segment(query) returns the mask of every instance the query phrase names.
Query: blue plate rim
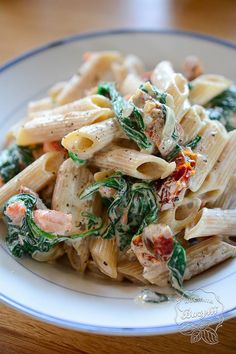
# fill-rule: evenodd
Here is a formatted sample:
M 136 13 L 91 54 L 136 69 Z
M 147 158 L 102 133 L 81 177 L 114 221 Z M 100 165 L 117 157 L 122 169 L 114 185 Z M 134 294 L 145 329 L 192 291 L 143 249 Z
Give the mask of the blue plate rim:
M 0 66 L 0 74 L 4 72 L 11 67 L 27 59 L 52 48 L 64 45 L 68 43 L 84 40 L 91 38 L 101 37 L 111 35 L 139 34 L 143 33 L 152 34 L 170 35 L 183 36 L 206 41 L 236 50 L 236 43 L 210 35 L 196 32 L 171 29 L 125 28 L 121 29 L 114 29 L 91 32 L 87 32 L 65 37 L 48 43 L 25 52 Z M 71 329 L 87 332 L 108 335 L 151 335 L 178 332 L 178 325 L 172 325 L 152 327 L 135 328 L 109 327 L 90 325 L 82 323 L 65 320 L 39 312 L 36 310 L 21 304 L 0 293 L 0 301 L 30 316 L 48 323 Z M 226 319 L 236 316 L 236 307 L 231 309 L 220 314 Z M 200 321 L 194 321 L 195 324 L 200 323 Z M 214 317 L 210 318 L 214 323 Z

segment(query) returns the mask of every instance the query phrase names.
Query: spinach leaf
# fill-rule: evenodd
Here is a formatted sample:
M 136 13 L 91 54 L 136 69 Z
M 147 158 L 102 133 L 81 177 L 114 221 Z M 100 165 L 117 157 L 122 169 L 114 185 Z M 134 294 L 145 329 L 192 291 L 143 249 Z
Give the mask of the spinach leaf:
M 68 154 L 71 159 L 79 166 L 81 166 L 85 164 L 86 164 L 87 160 L 79 159 L 77 154 L 70 151 L 69 150 Z
M 211 120 L 217 120 L 221 122 L 225 127 L 228 131 L 230 131 L 236 128 L 236 122 L 232 119 L 235 112 L 236 114 L 236 86 L 233 86 L 214 98 L 209 102 L 208 102 L 206 106 L 208 115 Z
M 172 287 L 176 289 L 177 291 L 182 293 L 183 292 L 182 287 L 183 289 L 183 278 L 186 267 L 186 262 L 187 262 L 186 258 L 186 254 L 184 249 L 180 243 L 176 240 L 174 242 L 174 247 L 172 255 L 167 264 L 168 267 L 170 272 L 170 280 Z
M 157 204 L 152 184 L 151 182 L 138 182 L 134 179 L 124 176 L 121 173 L 117 173 L 101 181 L 95 183 L 90 186 L 81 194 L 81 198 L 88 198 L 93 193 L 99 190 L 100 186 L 114 188 L 116 192 L 107 210 L 109 220 L 109 224 L 102 234 L 101 237 L 108 239 L 116 236 L 118 237 L 120 249 L 122 250 L 130 243 L 134 234 L 141 233 L 144 228 L 151 223 L 156 221 L 159 208 Z
M 27 166 L 33 162 L 34 160 L 31 148 L 19 146 L 15 144 L 4 150 L 0 153 L 0 176 L 3 182 L 5 183 L 15 176 L 20 172 Z
M 114 84 L 110 83 L 99 84 L 98 88 L 97 93 L 105 96 L 109 98 L 112 102 L 114 112 L 119 123 L 126 134 L 130 139 L 136 142 L 140 149 L 148 149 L 152 147 L 152 144 L 147 137 L 144 132 L 144 124 L 141 112 L 134 104 L 126 100 L 120 95 L 116 89 Z
M 182 146 L 181 146 L 177 143 L 175 147 L 166 157 L 166 161 L 170 162 L 171 161 L 175 158 L 178 153 L 182 151 Z
M 8 200 L 4 207 L 4 221 L 8 228 L 8 233 L 6 239 L 6 243 L 11 253 L 17 257 L 21 257 L 26 254 L 33 255 L 34 252 L 48 252 L 53 247 L 61 242 L 72 239 L 76 239 L 88 236 L 99 236 L 102 225 L 102 219 L 88 213 L 84 213 L 84 216 L 88 218 L 88 224 L 90 229 L 80 234 L 76 234 L 69 236 L 64 236 L 50 233 L 43 230 L 35 223 L 32 212 L 36 207 L 37 200 L 35 196 L 28 194 L 23 194 L 23 193 L 14 196 Z M 7 207 L 16 202 L 22 202 L 26 209 L 26 214 L 22 221 L 21 225 L 14 225 L 12 221 L 5 213 Z
M 196 147 L 202 138 L 200 135 L 197 135 L 194 139 L 187 144 L 186 143 L 186 147 L 189 147 L 193 149 Z
M 161 92 L 153 85 L 149 82 L 147 82 L 145 83 L 140 85 L 139 89 L 148 94 L 152 97 L 157 100 L 162 104 L 166 104 L 167 98 L 167 94 L 165 92 Z

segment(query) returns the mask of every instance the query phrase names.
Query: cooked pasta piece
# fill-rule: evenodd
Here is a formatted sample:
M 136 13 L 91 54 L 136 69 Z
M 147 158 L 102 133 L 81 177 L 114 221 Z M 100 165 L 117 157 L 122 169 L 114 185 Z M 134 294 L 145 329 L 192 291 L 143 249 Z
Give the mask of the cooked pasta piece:
M 187 225 L 191 223 L 195 217 L 200 208 L 201 204 L 201 200 L 198 198 L 189 198 L 185 197 L 181 203 L 179 203 L 172 209 L 167 210 L 160 213 L 158 220 L 159 223 L 169 225 L 169 226 L 175 235 L 176 234 L 185 229 Z
M 154 69 L 151 75 L 151 80 L 154 85 L 159 89 L 163 91 L 165 91 L 173 77 L 174 73 L 173 67 L 169 61 L 161 61 Z
M 131 96 L 140 86 L 143 82 L 140 78 L 140 77 L 135 74 L 131 73 L 129 73 L 123 81 L 120 86 L 120 91 L 122 95 L 127 96 L 125 95 Z
M 142 75 L 144 71 L 144 66 L 141 60 L 137 56 L 133 55 L 129 55 L 124 58 L 123 62 L 116 62 L 112 64 L 112 71 L 114 75 L 115 80 L 119 88 L 122 83 L 129 74 L 135 75 L 136 77 L 140 77 L 140 75 Z
M 102 272 L 100 270 L 97 266 L 97 265 L 93 260 L 89 259 L 87 267 L 87 270 L 93 275 L 97 276 L 106 280 L 112 281 L 119 282 L 123 281 L 124 279 L 123 275 L 120 273 L 118 273 L 116 278 L 112 278 L 107 275 L 106 275 Z
M 203 107 L 202 107 L 198 105 L 192 105 L 194 106 L 190 107 L 183 117 L 181 121 L 181 126 L 183 129 L 183 134 L 182 143 L 185 144 L 193 140 L 196 136 L 203 128 L 207 121 L 207 115 Z
M 80 215 L 84 211 L 93 212 L 93 199 L 80 200 L 79 196 L 86 187 L 93 182 L 93 175 L 86 166 L 79 166 L 74 163 L 71 159 L 67 159 L 60 167 L 58 173 L 53 194 L 52 203 L 52 209 L 64 212 L 64 213 L 72 215 L 72 228 L 70 233 L 78 233 L 85 230 L 86 226 L 86 219 Z
M 200 132 L 201 140 L 198 144 L 194 151 L 194 152 L 199 154 L 197 159 L 195 171 L 196 171 L 194 176 L 192 176 L 189 182 L 189 189 L 194 192 L 198 191 L 208 174 L 212 169 L 223 150 L 228 141 L 228 135 L 224 127 L 219 122 L 215 121 L 209 121 L 203 128 Z
M 66 135 L 62 140 L 62 145 L 69 151 L 71 151 L 77 154 L 79 158 L 84 159 L 88 159 L 92 157 L 95 153 L 102 149 L 109 144 L 114 140 L 125 135 L 123 133 L 119 124 L 115 118 L 110 118 L 108 120 L 87 126 L 85 126 Z
M 124 276 L 127 279 L 134 283 L 143 284 L 148 284 L 148 282 L 143 276 L 143 268 L 139 262 L 138 261 L 122 260 L 122 261 L 118 263 L 118 272 Z
M 46 97 L 39 100 L 30 102 L 28 105 L 28 115 L 31 115 L 36 112 L 41 111 L 52 109 L 55 105 L 55 104 L 51 98 L 52 97 Z
M 32 118 L 41 118 L 44 116 L 52 116 L 64 114 L 74 112 L 86 112 L 92 110 L 92 111 L 101 108 L 111 108 L 111 102 L 105 97 L 101 95 L 95 94 L 94 95 L 88 96 L 72 102 L 61 106 L 55 107 L 52 109 L 47 110 L 38 112 L 35 112 L 32 116 Z
M 27 187 L 31 189 L 36 192 L 40 191 L 42 189 L 53 180 L 55 179 L 59 167 L 63 161 L 63 154 L 58 152 L 50 152 L 43 155 L 38 159 L 28 166 L 21 172 L 0 188 L 0 206 L 1 210 L 7 200 L 13 195 L 18 193 L 19 189 L 22 185 Z
M 56 101 L 61 105 L 75 100 L 80 98 L 84 95 L 86 90 L 94 86 L 103 78 L 107 71 L 111 69 L 112 64 L 115 62 L 119 62 L 121 59 L 119 52 L 111 51 L 105 51 L 98 53 L 91 53 L 90 57 L 87 61 L 83 63 L 79 70 L 78 74 L 73 76 L 64 87 L 57 97 L 56 96 Z
M 52 202 L 52 208 L 63 212 L 72 215 L 72 227 L 70 231 L 70 234 L 80 233 L 84 231 L 87 223 L 86 218 L 81 215 L 82 211 L 93 212 L 93 199 L 85 200 L 80 200 L 79 196 L 80 194 L 88 184 L 92 183 L 93 179 L 92 173 L 84 166 L 77 166 L 70 158 L 69 160 L 64 161 L 59 170 L 54 190 Z M 89 248 L 89 239 L 86 237 L 75 240 L 69 240 L 65 242 L 65 250 L 68 256 L 70 262 L 73 268 L 83 273 L 86 268 L 90 253 Z
M 184 275 L 184 280 L 188 280 L 197 275 L 205 271 L 229 258 L 236 256 L 236 247 L 224 242 L 218 237 L 212 237 L 186 249 L 187 264 Z M 165 287 L 169 285 L 169 273 L 165 264 L 158 264 L 152 267 L 146 267 L 144 270 L 144 278 L 148 280 L 153 284 L 155 284 L 161 287 Z
M 66 82 L 64 81 L 60 81 L 55 84 L 48 90 L 48 94 L 51 99 L 55 101 L 56 98 L 65 86 L 66 84 Z
M 64 255 L 65 252 L 63 247 L 60 243 L 60 245 L 57 245 L 49 250 L 48 252 L 41 252 L 37 251 L 33 253 L 32 258 L 40 262 L 47 262 L 52 263 L 59 258 Z
M 185 234 L 184 238 L 187 240 L 198 237 L 200 237 L 224 234 L 222 235 L 236 236 L 236 209 L 228 210 L 223 210 L 219 208 L 212 209 L 204 208 L 198 212 L 193 221 L 190 225 L 186 227 Z
M 173 98 L 174 104 L 174 110 L 177 122 L 180 122 L 185 113 L 187 112 L 190 106 L 188 99 L 189 93 L 189 89 L 187 80 L 184 78 L 182 74 L 174 74 L 172 79 L 169 83 L 166 90 Z
M 232 81 L 229 80 L 223 76 L 219 75 L 211 75 L 207 74 L 209 75 L 202 75 L 196 78 L 195 80 L 191 81 L 191 88 L 189 96 L 190 97 L 190 101 L 195 104 L 203 105 L 209 102 L 210 100 L 224 91 L 229 87 L 232 85 Z
M 118 251 L 116 241 L 116 239 L 109 239 L 111 240 L 100 238 L 102 237 L 97 237 L 99 238 L 91 239 L 90 245 L 90 249 L 91 255 L 97 266 L 101 272 L 108 276 L 112 278 L 117 278 L 117 265 Z
M 213 208 L 229 209 L 233 209 L 236 208 L 235 204 L 234 206 L 235 199 L 236 181 L 236 175 L 234 174 L 229 180 L 224 191 L 223 192 L 215 201 L 209 203 L 208 205 Z
M 49 141 L 54 141 L 62 139 L 65 135 L 74 130 L 82 127 L 88 125 L 103 121 L 113 116 L 113 112 L 108 108 L 101 108 L 82 112 L 74 112 L 49 116 L 45 115 L 40 118 L 34 119 L 25 123 L 18 131 L 16 137 L 16 141 L 18 145 L 23 145 L 23 146 L 32 144 L 41 143 Z
M 223 192 L 228 184 L 231 177 L 236 169 L 236 157 L 235 153 L 236 149 L 236 131 L 229 132 L 229 139 L 222 152 L 218 158 L 215 164 L 203 183 L 201 187 L 197 193 L 201 198 L 208 201 L 212 200 L 216 200 Z
M 115 148 L 105 152 L 100 152 L 93 156 L 91 160 L 92 164 L 101 168 L 118 170 L 128 175 L 136 178 L 152 180 L 152 179 L 165 178 L 173 172 L 175 168 L 175 163 L 168 163 L 164 160 L 160 158 L 150 155 L 139 152 L 134 150 L 121 148 Z

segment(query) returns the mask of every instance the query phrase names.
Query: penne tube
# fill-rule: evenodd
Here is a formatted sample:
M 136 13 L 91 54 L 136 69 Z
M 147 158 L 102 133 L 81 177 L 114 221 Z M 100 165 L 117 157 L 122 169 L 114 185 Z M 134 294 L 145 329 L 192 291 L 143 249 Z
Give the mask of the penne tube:
M 79 70 L 78 74 L 73 76 L 64 87 L 56 98 L 59 105 L 62 105 L 80 98 L 84 95 L 86 90 L 96 85 L 104 76 L 111 68 L 112 64 L 115 62 L 121 62 L 121 57 L 119 52 L 113 51 L 106 51 L 98 53 L 91 53 L 91 57 L 87 61 L 83 63 Z
M 63 89 L 65 87 L 66 83 L 65 81 L 60 81 L 62 82 L 58 82 L 55 84 L 48 90 L 48 94 L 51 99 L 55 101 L 56 98 L 60 93 Z
M 36 112 L 52 109 L 55 105 L 55 101 L 54 103 L 51 97 L 46 97 L 39 100 L 30 102 L 28 105 L 28 115 L 31 116 Z
M 72 228 L 70 233 L 78 233 L 85 230 L 86 226 L 86 219 L 80 215 L 84 211 L 93 212 L 93 199 L 80 200 L 79 196 L 85 188 L 93 182 L 93 175 L 86 166 L 79 166 L 74 163 L 71 159 L 67 159 L 67 160 L 63 162 L 59 169 L 54 189 L 52 200 L 52 209 L 68 214 L 72 214 Z
M 148 284 L 148 282 L 143 276 L 143 268 L 139 262 L 137 261 L 124 260 L 118 263 L 118 273 L 121 274 L 127 279 L 134 283 L 143 284 Z
M 229 180 L 223 192 L 217 199 L 212 202 L 208 203 L 208 207 L 209 206 L 212 208 L 231 209 L 236 208 L 236 206 L 234 206 L 235 202 L 236 181 L 236 175 L 233 175 Z
M 32 254 L 32 258 L 40 262 L 47 262 L 52 263 L 56 261 L 59 258 L 63 256 L 65 252 L 62 243 L 51 248 L 49 251 L 45 252 L 41 252 L 37 251 Z
M 110 118 L 108 120 L 87 126 L 81 128 L 66 135 L 62 140 L 62 145 L 69 151 L 71 151 L 77 154 L 79 158 L 84 159 L 88 159 L 92 157 L 95 153 L 102 149 L 109 144 L 114 140 L 123 136 L 123 132 L 119 124 L 115 118 Z
M 198 157 L 196 163 L 195 174 L 190 178 L 189 183 L 189 188 L 193 193 L 199 190 L 207 176 L 212 169 L 223 150 L 226 145 L 228 141 L 229 137 L 225 129 L 222 124 L 216 121 L 208 121 L 199 134 L 201 135 L 202 139 L 194 150 L 195 153 L 198 153 Z
M 166 90 L 168 86 L 170 81 L 172 80 L 174 73 L 173 67 L 169 61 L 161 61 L 154 69 L 151 75 L 151 82 L 160 90 L 164 91 Z
M 103 273 L 104 272 L 101 272 L 94 261 L 90 259 L 88 262 L 87 269 L 91 274 L 100 277 L 98 278 L 103 278 L 103 279 L 111 281 L 115 281 L 120 282 L 124 280 L 124 278 L 122 274 L 118 273 L 116 278 L 111 278 Z
M 116 241 L 116 239 L 104 239 L 100 237 L 92 239 L 91 240 L 90 245 L 90 249 L 91 255 L 96 264 L 100 271 L 111 278 L 117 278 L 117 265 L 118 251 Z
M 35 112 L 32 116 L 32 119 L 37 118 L 41 118 L 44 116 L 49 116 L 62 115 L 67 113 L 76 112 L 85 112 L 98 109 L 101 108 L 111 108 L 111 103 L 109 99 L 101 95 L 97 95 L 95 94 L 72 102 L 61 106 L 55 107 L 52 109 L 47 110 L 39 112 Z
M 189 96 L 191 102 L 194 104 L 204 105 L 210 101 L 210 100 L 224 91 L 232 85 L 232 81 L 229 80 L 223 76 L 219 75 L 216 75 L 208 74 L 206 75 L 202 75 L 196 78 L 195 80 L 191 81 L 191 88 Z
M 223 150 L 212 169 L 206 178 L 200 189 L 199 189 L 197 193 L 202 199 L 207 198 L 207 201 L 213 200 L 213 201 L 217 199 L 223 192 L 228 184 L 229 181 L 236 169 L 236 157 L 235 153 L 236 149 L 236 130 L 229 132 L 229 139 Z
M 54 141 L 61 140 L 65 135 L 74 130 L 82 127 L 88 125 L 103 121 L 113 116 L 113 112 L 108 108 L 100 108 L 92 110 L 83 112 L 73 112 L 69 113 L 50 116 L 43 116 L 40 118 L 34 119 L 25 123 L 18 131 L 16 137 L 16 143 L 23 146 L 33 144 L 39 143 L 43 143 L 49 141 Z
M 126 95 L 130 96 L 136 92 L 136 91 L 140 86 L 143 82 L 140 77 L 136 74 L 132 73 L 129 73 L 120 85 L 120 91 L 122 95 L 126 96 Z
M 198 105 L 193 105 L 195 106 L 190 107 L 188 111 L 185 114 L 181 121 L 181 126 L 183 129 L 183 133 L 182 144 L 186 144 L 195 138 L 196 136 L 205 125 L 207 121 L 207 115 L 204 108 Z
M 187 264 L 184 275 L 184 280 L 188 280 L 197 275 L 226 260 L 227 259 L 236 256 L 236 247 L 224 242 L 218 237 L 214 236 L 207 239 L 193 246 L 189 247 L 186 251 Z M 148 280 L 153 284 L 155 284 L 161 287 L 165 287 L 169 285 L 169 272 L 166 266 L 162 265 L 157 265 L 150 268 L 146 267 L 144 271 L 144 278 Z
M 188 99 L 189 93 L 189 89 L 187 80 L 186 80 L 182 74 L 174 74 L 172 78 L 167 87 L 166 92 L 170 94 L 173 98 L 174 103 L 174 107 L 173 109 L 175 113 L 176 121 L 180 122 L 185 113 L 187 112 L 190 106 Z
M 91 158 L 91 164 L 106 169 L 112 169 L 120 171 L 123 173 L 133 177 L 141 179 L 154 180 L 160 178 L 165 178 L 173 172 L 175 168 L 175 162 L 168 163 L 164 160 L 158 157 L 142 153 L 134 150 L 122 148 L 115 148 L 112 150 L 98 153 Z
M 18 193 L 21 186 L 25 186 L 34 191 L 37 192 L 44 188 L 48 184 L 55 179 L 59 167 L 63 161 L 63 154 L 58 152 L 50 152 L 43 155 L 38 159 L 36 160 L 8 182 L 0 188 L 0 207 L 1 210 L 6 201 L 12 196 Z
M 87 266 L 88 261 L 90 253 L 89 248 L 89 239 L 90 238 L 86 237 L 81 239 L 70 241 L 66 241 L 64 244 L 64 249 L 68 257 L 70 263 L 73 269 L 82 273 L 84 272 Z
M 186 227 L 185 234 L 184 238 L 187 240 L 198 237 L 200 237 L 224 234 L 222 235 L 235 236 L 236 234 L 236 209 L 230 210 L 223 210 L 219 208 L 212 209 L 204 208 L 198 212 L 193 221 L 190 225 Z
M 191 198 L 185 197 L 183 201 L 175 206 L 174 209 L 171 209 L 161 212 L 158 219 L 158 223 L 168 225 L 171 229 L 174 235 L 175 235 L 186 228 L 186 226 L 192 222 L 199 210 L 201 206 L 202 201 L 198 198 Z
M 77 234 L 83 232 L 87 227 L 87 219 L 80 214 L 84 211 L 93 212 L 94 198 L 85 200 L 80 200 L 79 195 L 87 186 L 93 182 L 93 174 L 84 166 L 77 166 L 71 159 L 67 159 L 60 167 L 57 177 L 52 200 L 52 209 L 60 211 L 64 213 L 72 215 L 72 227 L 69 234 Z M 74 269 L 80 272 L 84 272 L 85 268 L 86 268 L 90 253 L 89 248 L 89 238 L 83 238 L 81 239 L 65 241 L 64 248 L 66 253 L 71 264 Z

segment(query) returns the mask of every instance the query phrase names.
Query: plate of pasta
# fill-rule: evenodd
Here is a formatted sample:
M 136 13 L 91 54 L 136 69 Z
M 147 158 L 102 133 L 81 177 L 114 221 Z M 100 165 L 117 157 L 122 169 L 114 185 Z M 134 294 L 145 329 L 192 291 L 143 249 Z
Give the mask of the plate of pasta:
M 172 31 L 117 30 L 80 35 L 53 43 L 25 54 L 0 68 L 0 97 L 1 113 L 0 192 L 1 233 L 0 254 L 0 295 L 3 302 L 40 319 L 62 326 L 90 332 L 127 335 L 168 333 L 178 331 L 175 300 L 181 297 L 188 298 L 196 288 L 215 294 L 222 305 L 221 314 L 225 319 L 235 315 L 236 201 L 235 197 L 236 185 L 236 127 L 235 44 L 197 34 Z

